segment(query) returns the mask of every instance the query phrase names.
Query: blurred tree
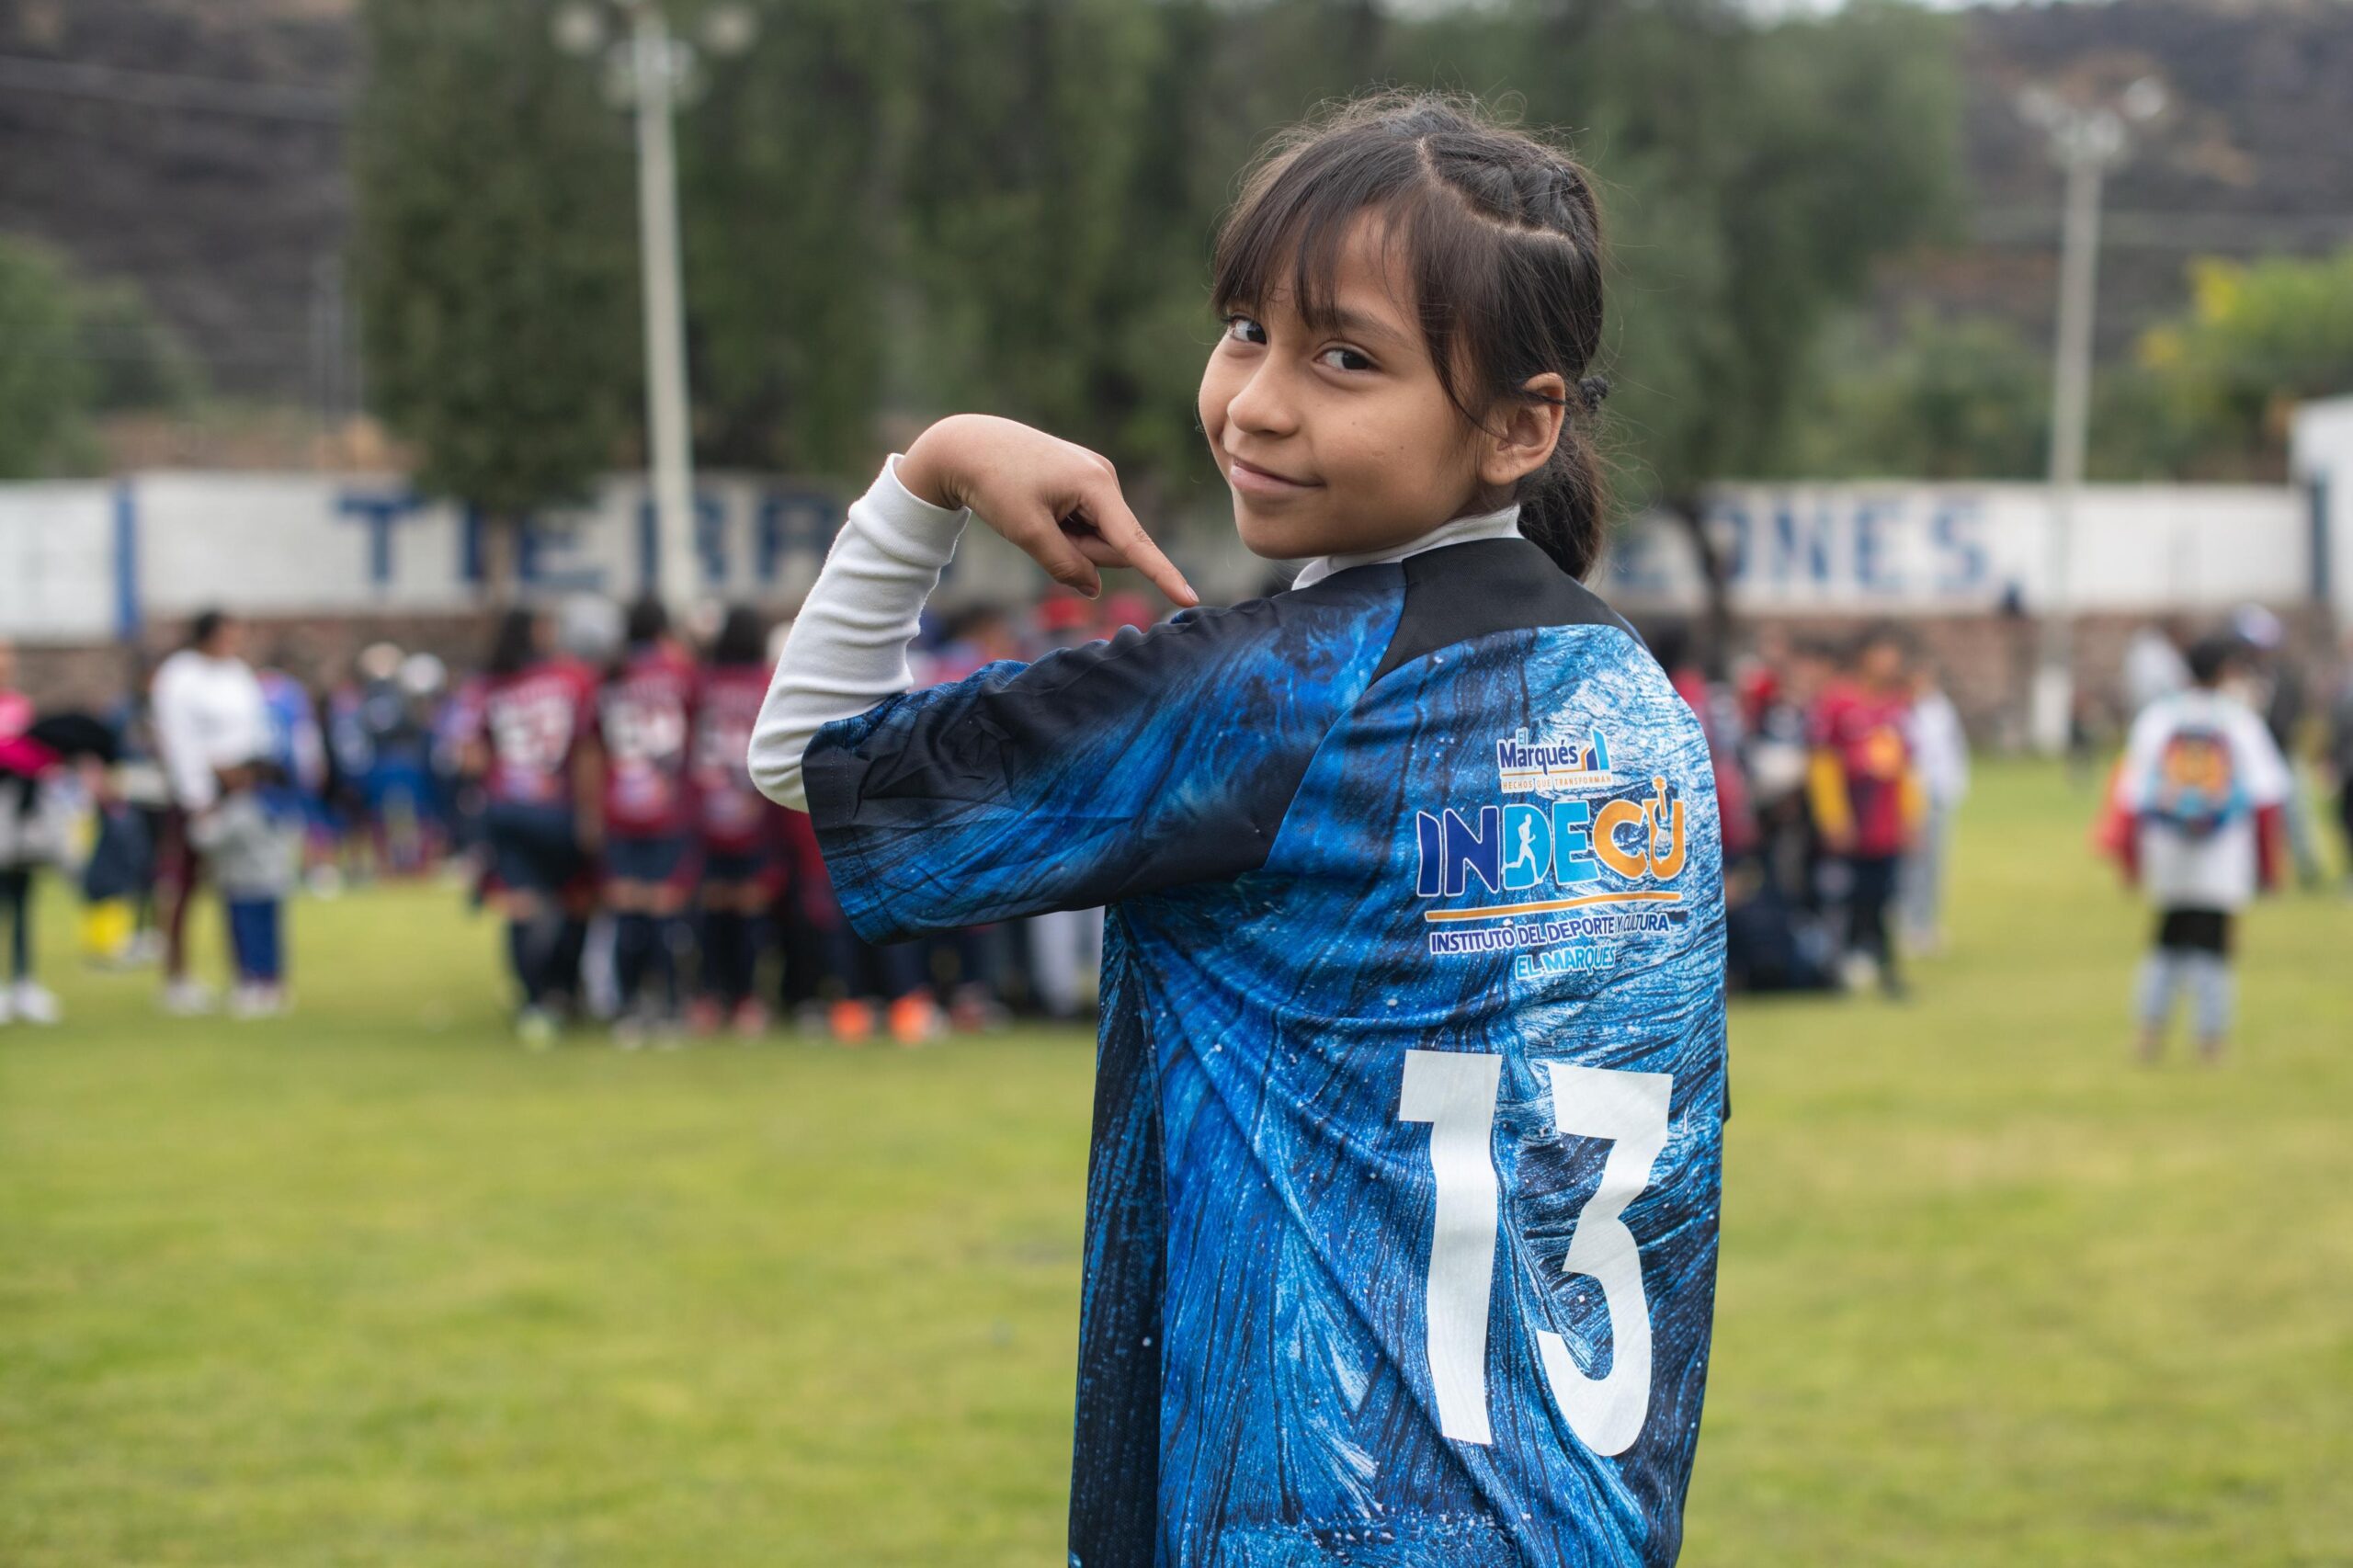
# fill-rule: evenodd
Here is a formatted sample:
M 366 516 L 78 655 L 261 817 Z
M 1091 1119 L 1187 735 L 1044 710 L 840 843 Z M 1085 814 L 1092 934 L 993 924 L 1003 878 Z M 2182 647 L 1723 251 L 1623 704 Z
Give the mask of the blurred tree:
M 94 407 L 101 414 L 132 411 L 177 411 L 196 403 L 205 387 L 201 365 L 155 312 L 134 282 L 113 280 L 83 286 L 78 292 L 76 321 L 79 353 L 91 370 Z
M 1601 180 L 1615 245 L 1610 423 L 1626 500 L 1695 513 L 1699 486 L 1725 474 L 1770 472 L 1786 451 L 1821 330 L 1862 290 L 1873 260 L 1935 230 L 1953 197 L 1957 98 L 1949 22 L 1877 0 L 1822 18 L 1762 26 L 1735 0 L 1514 0 L 1405 16 L 1369 0 L 762 0 L 763 28 L 747 56 L 704 62 L 709 97 L 680 119 L 698 433 L 705 458 L 860 479 L 871 469 L 882 412 L 919 418 L 974 405 L 1032 419 L 1110 454 L 1147 507 L 1214 490 L 1192 409 L 1201 360 L 1215 338 L 1207 303 L 1209 243 L 1244 162 L 1265 137 L 1329 99 L 1373 83 L 1449 86 L 1521 104 L 1530 123 L 1570 130 Z M 592 102 L 585 72 L 548 50 L 541 6 L 519 0 L 368 0 L 375 76 L 361 119 L 361 280 L 377 406 L 427 454 L 427 483 L 494 511 L 523 508 L 585 480 L 620 426 L 637 335 L 627 294 L 630 185 L 619 122 Z
M 1730 0 L 1520 0 L 1492 30 L 1455 28 L 1473 85 L 1520 90 L 1532 121 L 1581 128 L 1580 145 L 1601 179 L 1613 250 L 1613 392 L 1608 413 L 1624 503 L 1662 506 L 1692 531 L 1711 582 L 1711 658 L 1722 656 L 1727 621 L 1720 562 L 1699 527 L 1701 487 L 1716 479 L 1776 472 L 1813 377 L 1822 330 L 1861 293 L 1878 259 L 1949 231 L 1958 213 L 1960 91 L 1952 21 L 1890 0 L 1861 0 L 1828 15 L 1761 26 Z
M 531 508 L 577 498 L 613 460 L 641 364 L 634 291 L 632 181 L 623 120 L 597 97 L 598 72 L 556 51 L 549 34 L 549 8 L 536 0 L 368 0 L 361 16 L 370 68 L 352 134 L 358 204 L 355 257 L 372 407 L 417 450 L 419 487 L 471 505 L 491 522 L 485 572 L 494 598 L 511 593 L 514 525 Z
M 881 404 L 889 310 L 900 269 L 891 241 L 896 208 L 892 161 L 904 138 L 904 93 L 895 83 L 905 42 L 892 5 L 868 0 L 796 0 L 767 7 L 753 48 L 741 60 L 707 62 L 708 97 L 679 117 L 682 220 L 699 449 L 718 462 L 858 478 L 872 455 L 874 415 Z
M 25 242 L 0 238 L 0 331 L 6 331 L 6 347 L 0 354 L 0 478 L 40 477 L 74 466 L 88 455 L 88 417 L 95 392 L 91 368 L 80 343 L 80 299 L 64 267 L 49 252 Z
M 2168 441 L 2153 453 L 2145 437 L 2141 449 L 2144 466 L 2153 456 L 2180 477 L 2278 479 L 2284 473 L 2290 413 L 2298 401 L 2353 392 L 2353 247 L 2321 259 L 2278 257 L 2248 264 L 2206 259 L 2192 265 L 2191 305 L 2181 316 L 2144 334 L 2138 355 L 2144 383 L 2125 392 Z
M 1943 321 L 1925 312 L 1910 317 L 1893 347 L 1881 348 L 1859 323 L 1849 321 L 1829 333 L 1820 392 L 1793 423 L 1792 437 L 1779 458 L 1759 472 L 1778 477 L 1845 478 L 1898 476 L 1932 480 L 2040 478 L 2046 466 L 2051 372 L 2047 358 L 2005 323 L 1991 319 Z
M 897 392 L 902 402 L 925 412 L 979 402 L 1092 445 L 1116 448 L 1144 397 L 1131 325 L 1169 276 L 1159 250 L 1165 224 L 1143 216 L 1137 193 L 1151 67 L 1163 44 L 1164 18 L 1132 0 L 937 0 L 908 8 L 909 103 L 898 183 L 906 227 L 904 256 L 919 308 L 901 346 Z

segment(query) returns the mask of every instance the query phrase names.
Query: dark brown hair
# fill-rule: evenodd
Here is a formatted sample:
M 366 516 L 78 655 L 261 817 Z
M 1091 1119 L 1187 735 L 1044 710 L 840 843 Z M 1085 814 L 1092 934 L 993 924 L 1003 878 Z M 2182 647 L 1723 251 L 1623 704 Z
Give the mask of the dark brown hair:
M 1588 372 L 1599 347 L 1604 314 L 1599 210 L 1586 170 L 1565 154 L 1526 132 L 1499 124 L 1473 100 L 1432 94 L 1385 93 L 1351 101 L 1277 138 L 1261 153 L 1216 238 L 1213 298 L 1220 312 L 1257 307 L 1288 262 L 1290 292 L 1301 317 L 1321 331 L 1333 326 L 1334 284 L 1341 247 L 1358 213 L 1378 210 L 1414 283 L 1422 335 L 1449 400 L 1476 426 L 1501 403 L 1533 400 L 1524 383 L 1547 370 L 1561 375 L 1572 390 L 1559 441 L 1548 463 L 1518 483 L 1519 530 L 1574 577 L 1592 568 L 1602 543 L 1605 491 L 1593 430 L 1608 381 Z

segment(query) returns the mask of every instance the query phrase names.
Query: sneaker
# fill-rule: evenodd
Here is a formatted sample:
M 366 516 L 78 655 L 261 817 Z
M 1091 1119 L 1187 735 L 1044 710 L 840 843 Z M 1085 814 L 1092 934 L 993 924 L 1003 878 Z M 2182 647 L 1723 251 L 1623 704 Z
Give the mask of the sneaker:
M 1849 993 L 1859 993 L 1870 989 L 1879 981 L 1880 966 L 1875 959 L 1866 952 L 1856 951 L 1847 954 L 1840 963 L 1838 973 L 1842 989 Z
M 62 1009 L 55 995 L 33 981 L 28 979 L 17 982 L 10 997 L 10 1009 L 17 1021 L 37 1025 L 55 1025 L 62 1020 Z
M 283 993 L 277 987 L 260 983 L 241 983 L 231 992 L 227 1011 L 232 1017 L 244 1021 L 262 1019 L 278 1016 L 284 1009 Z
M 688 1005 L 687 1011 L 687 1027 L 697 1038 L 707 1038 L 717 1033 L 725 1020 L 725 1011 L 718 1000 L 709 997 L 698 997 Z
M 828 1022 L 830 1030 L 835 1040 L 844 1045 L 861 1045 L 871 1036 L 874 1028 L 873 1008 L 864 1001 L 852 998 L 836 1002 L 829 1008 Z
M 956 1029 L 966 1032 L 993 1032 L 1006 1028 L 1010 1023 L 1010 1011 L 983 991 L 963 991 L 950 1003 L 949 1018 Z
M 199 982 L 182 978 L 166 982 L 159 999 L 159 1006 L 165 1014 L 176 1017 L 191 1017 L 208 1014 L 215 1010 L 217 999 L 211 990 Z
M 526 1006 L 517 1013 L 515 1026 L 518 1040 L 526 1050 L 536 1052 L 548 1051 L 554 1045 L 557 1033 L 556 1022 L 552 1015 L 542 1007 Z
M 947 1033 L 947 1019 L 937 1003 L 926 992 L 911 992 L 893 1001 L 889 1008 L 889 1027 L 893 1039 L 904 1047 L 918 1047 Z
M 767 1033 L 770 1023 L 770 1015 L 765 1005 L 756 998 L 747 998 L 738 1004 L 733 1011 L 731 1022 L 733 1033 L 740 1039 L 748 1040 L 761 1038 Z

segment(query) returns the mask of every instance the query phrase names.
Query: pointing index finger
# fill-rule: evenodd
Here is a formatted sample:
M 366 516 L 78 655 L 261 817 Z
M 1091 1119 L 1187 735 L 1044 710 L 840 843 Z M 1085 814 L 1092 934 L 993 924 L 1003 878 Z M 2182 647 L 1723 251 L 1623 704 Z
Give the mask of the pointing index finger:
M 1129 565 L 1139 571 L 1180 608 L 1194 608 L 1200 603 L 1199 596 L 1151 537 L 1127 506 L 1114 480 L 1106 484 L 1097 497 L 1093 520 L 1098 532 L 1123 553 Z

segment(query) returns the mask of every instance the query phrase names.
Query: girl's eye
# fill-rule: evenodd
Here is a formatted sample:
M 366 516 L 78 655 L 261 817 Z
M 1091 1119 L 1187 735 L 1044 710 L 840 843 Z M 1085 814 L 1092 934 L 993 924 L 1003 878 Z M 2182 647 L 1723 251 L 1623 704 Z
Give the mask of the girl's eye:
M 1227 316 L 1225 322 L 1228 337 L 1241 342 L 1263 345 L 1267 340 L 1264 328 L 1253 319 L 1237 312 Z
M 1355 349 L 1340 346 L 1336 346 L 1324 350 L 1318 356 L 1319 359 L 1335 369 L 1347 371 L 1363 371 L 1377 368 L 1370 358 Z

